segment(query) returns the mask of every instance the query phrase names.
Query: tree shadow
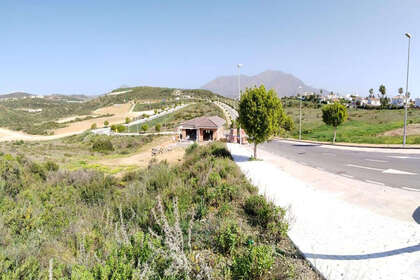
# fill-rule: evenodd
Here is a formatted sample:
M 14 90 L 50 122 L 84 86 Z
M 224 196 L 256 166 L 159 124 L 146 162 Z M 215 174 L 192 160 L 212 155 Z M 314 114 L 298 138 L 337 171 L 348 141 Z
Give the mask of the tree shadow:
M 414 220 L 417 224 L 420 224 L 420 206 L 413 212 L 412 216 Z
M 250 158 L 249 156 L 238 155 L 232 154 L 232 156 L 235 162 L 248 162 Z
M 402 248 L 398 249 L 381 252 L 367 254 L 353 255 L 342 255 L 322 254 L 308 253 L 304 253 L 305 257 L 310 258 L 318 259 L 337 260 L 360 260 L 373 259 L 387 257 L 401 254 L 406 253 L 411 253 L 415 252 L 420 251 L 420 244 L 416 245 L 415 245 Z

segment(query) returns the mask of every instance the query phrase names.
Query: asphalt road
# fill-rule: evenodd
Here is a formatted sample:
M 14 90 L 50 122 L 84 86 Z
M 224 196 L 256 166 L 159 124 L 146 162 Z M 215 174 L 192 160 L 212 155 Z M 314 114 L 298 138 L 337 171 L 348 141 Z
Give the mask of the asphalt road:
M 420 191 L 420 154 L 400 153 L 367 152 L 362 149 L 359 151 L 330 148 L 323 145 L 311 144 L 278 140 L 275 140 L 258 146 L 262 149 L 302 164 L 346 177 L 368 182 L 375 184 L 398 188 L 402 188 L 412 191 Z

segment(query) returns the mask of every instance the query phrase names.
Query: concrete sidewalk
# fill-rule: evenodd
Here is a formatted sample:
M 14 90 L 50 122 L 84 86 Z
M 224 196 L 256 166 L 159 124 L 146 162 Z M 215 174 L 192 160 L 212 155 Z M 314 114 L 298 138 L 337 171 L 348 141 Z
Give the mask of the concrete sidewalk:
M 289 213 L 292 221 L 289 236 L 313 265 L 328 279 L 420 279 L 420 226 L 414 222 L 407 221 L 380 214 L 376 212 L 344 200 L 336 193 L 314 187 L 282 171 L 278 166 L 268 161 L 247 161 L 251 154 L 251 149 L 235 144 L 227 144 L 237 164 L 253 184 L 259 187 L 260 193 L 264 194 L 278 205 L 286 208 L 290 207 Z M 266 156 L 263 152 L 261 158 Z

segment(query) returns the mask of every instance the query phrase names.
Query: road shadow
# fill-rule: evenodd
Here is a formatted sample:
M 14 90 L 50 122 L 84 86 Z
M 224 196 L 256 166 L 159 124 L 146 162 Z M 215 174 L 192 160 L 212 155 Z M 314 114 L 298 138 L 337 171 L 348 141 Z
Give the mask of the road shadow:
M 420 224 L 420 206 L 413 212 L 412 216 L 414 220 L 417 224 Z
M 355 255 L 338 255 L 324 254 L 304 253 L 305 257 L 310 258 L 318 259 L 337 260 L 360 260 L 373 259 L 387 257 L 401 254 L 406 253 L 411 253 L 420 251 L 420 244 L 412 246 L 411 246 L 398 249 L 381 252 L 367 254 Z

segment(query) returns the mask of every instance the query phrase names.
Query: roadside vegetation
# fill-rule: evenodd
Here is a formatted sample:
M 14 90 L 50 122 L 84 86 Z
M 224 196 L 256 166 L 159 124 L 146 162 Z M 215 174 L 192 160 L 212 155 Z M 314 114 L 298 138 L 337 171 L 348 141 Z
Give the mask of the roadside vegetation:
M 370 109 L 348 108 L 348 117 L 347 122 L 343 123 L 337 131 L 336 142 L 384 144 L 402 144 L 402 135 L 386 135 L 387 132 L 403 127 L 404 109 Z M 334 127 L 326 125 L 322 119 L 322 109 L 323 104 L 318 104 L 306 101 L 304 101 L 302 107 L 302 139 L 308 140 L 325 141 L 331 141 L 334 131 Z M 295 128 L 287 135 L 294 138 L 298 138 L 299 134 L 299 100 L 283 99 L 283 105 L 286 113 L 292 117 L 296 125 Z M 408 125 L 411 126 L 420 124 L 420 109 L 410 108 L 408 111 Z M 407 140 L 407 144 L 420 144 L 420 130 L 418 134 L 408 135 Z
M 13 155 L 2 153 L 0 160 L 0 272 L 2 279 L 114 279 L 319 279 L 293 246 L 287 236 L 289 226 L 285 210 L 275 206 L 257 193 L 256 188 L 249 183 L 232 160 L 230 154 L 223 144 L 215 143 L 209 146 L 192 145 L 187 149 L 183 163 L 171 166 L 164 162 L 151 162 L 148 168 L 128 172 L 122 177 L 109 176 L 100 171 L 83 169 L 69 170 L 51 160 L 42 162 L 30 159 L 18 152 L 25 142 L 15 146 L 17 153 Z M 73 137 L 68 140 L 71 145 L 81 142 L 95 153 L 114 153 L 120 149 L 109 137 L 87 139 Z

